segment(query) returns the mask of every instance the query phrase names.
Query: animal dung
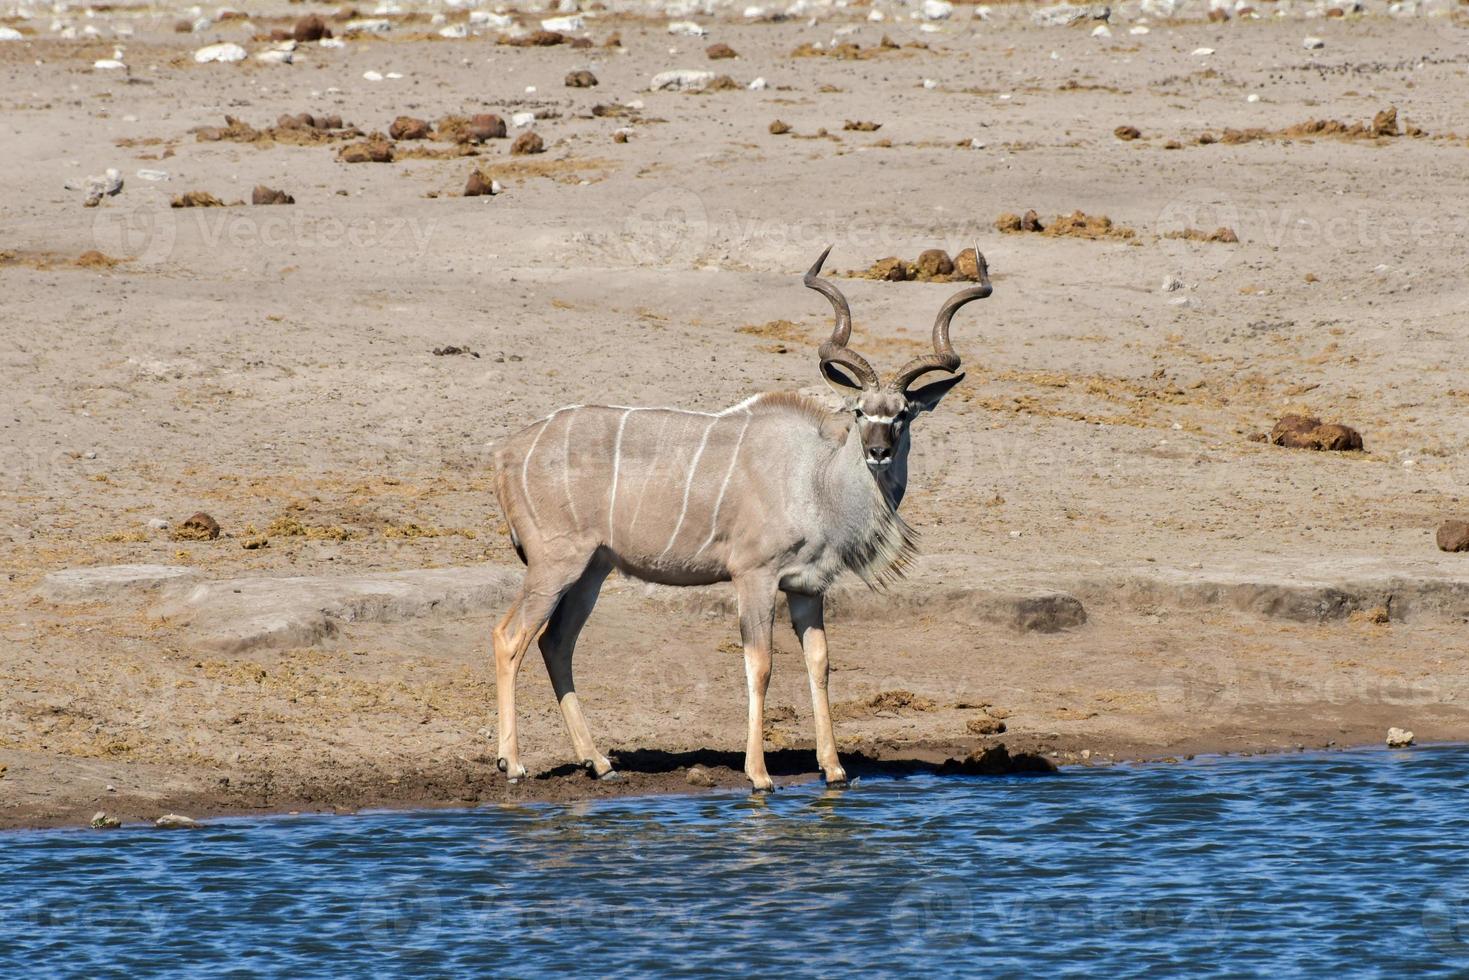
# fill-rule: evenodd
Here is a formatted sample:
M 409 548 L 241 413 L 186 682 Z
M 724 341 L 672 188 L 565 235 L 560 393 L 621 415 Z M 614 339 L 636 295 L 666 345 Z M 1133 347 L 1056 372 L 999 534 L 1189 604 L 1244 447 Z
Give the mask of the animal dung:
M 512 145 L 510 151 L 512 155 L 521 155 L 538 154 L 545 151 L 545 146 L 541 137 L 533 131 L 528 131 L 519 136 Z
M 1458 552 L 1469 552 L 1469 521 L 1454 519 L 1450 519 L 1442 523 L 1436 533 L 1436 544 L 1441 551 L 1453 553 Z
M 296 203 L 293 196 L 281 190 L 268 188 L 264 185 L 258 185 L 253 189 L 251 204 L 256 205 L 290 205 Z
M 1296 448 L 1320 451 L 1346 451 L 1361 450 L 1364 446 L 1360 435 L 1354 428 L 1334 423 L 1324 423 L 1318 418 L 1291 414 L 1281 418 L 1272 429 L 1268 439 L 1272 444 L 1289 448 Z
M 389 136 L 395 140 L 420 140 L 429 138 L 431 131 L 430 124 L 424 120 L 404 115 L 400 115 L 394 119 L 389 128 Z
M 200 541 L 215 540 L 220 536 L 221 530 L 219 525 L 215 519 L 207 513 L 201 511 L 195 513 L 175 527 L 172 534 L 173 540 L 186 541 Z
M 589 70 L 582 69 L 570 72 L 565 76 L 564 83 L 566 87 L 579 88 L 596 87 L 599 83 L 597 77 Z

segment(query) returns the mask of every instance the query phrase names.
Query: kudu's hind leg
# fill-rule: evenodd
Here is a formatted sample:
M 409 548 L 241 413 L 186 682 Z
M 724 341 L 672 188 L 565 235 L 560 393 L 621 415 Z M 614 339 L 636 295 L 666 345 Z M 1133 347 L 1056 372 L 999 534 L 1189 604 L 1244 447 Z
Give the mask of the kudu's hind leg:
M 802 646 L 807 668 L 813 711 L 818 761 L 824 773 L 826 782 L 831 785 L 844 785 L 847 781 L 846 774 L 839 761 L 831 719 L 828 691 L 829 664 L 824 626 L 824 597 L 787 593 L 793 628 Z
M 609 776 L 613 769 L 607 758 L 597 751 L 580 707 L 574 684 L 572 662 L 577 639 L 596 603 L 600 589 L 611 569 L 611 564 L 601 560 L 595 560 L 562 598 L 539 640 L 539 644 L 577 761 L 590 767 L 598 778 Z
M 770 673 L 776 583 L 765 576 L 756 575 L 738 579 L 735 583 L 737 594 L 747 680 L 748 708 L 748 725 L 745 772 L 757 792 L 768 792 L 774 788 L 766 766 L 763 749 L 763 711 Z
M 526 770 L 520 762 L 515 703 L 516 678 L 527 650 L 550 618 L 567 590 L 575 583 L 582 570 L 579 566 L 574 574 L 564 575 L 529 569 L 520 594 L 492 633 L 496 667 L 498 722 L 498 766 L 512 782 L 526 777 Z

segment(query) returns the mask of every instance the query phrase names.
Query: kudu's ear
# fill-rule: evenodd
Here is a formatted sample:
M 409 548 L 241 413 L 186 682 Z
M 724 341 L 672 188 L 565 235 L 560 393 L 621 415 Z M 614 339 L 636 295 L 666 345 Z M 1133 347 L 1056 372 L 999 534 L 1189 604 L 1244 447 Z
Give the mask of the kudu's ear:
M 906 391 L 905 395 L 910 405 L 916 408 L 920 412 L 926 412 L 933 411 L 946 394 L 966 376 L 962 372 L 951 377 L 927 384 L 919 388 Z
M 838 364 L 830 361 L 823 361 L 820 366 L 824 378 L 833 391 L 845 400 L 849 400 L 863 390 L 863 385 Z

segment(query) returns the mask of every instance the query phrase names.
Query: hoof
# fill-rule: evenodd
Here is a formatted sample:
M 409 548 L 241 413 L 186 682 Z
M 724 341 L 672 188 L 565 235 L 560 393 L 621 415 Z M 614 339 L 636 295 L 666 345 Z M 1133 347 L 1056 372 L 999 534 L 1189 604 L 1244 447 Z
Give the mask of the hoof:
M 516 764 L 513 769 L 504 757 L 499 757 L 497 760 L 497 767 L 501 772 L 506 774 L 508 782 L 512 784 L 517 783 L 526 777 L 527 773 L 523 765 Z
M 756 782 L 752 780 L 752 794 L 757 795 L 761 795 L 773 793 L 775 789 L 773 782 L 767 778 L 762 782 Z
M 824 774 L 825 782 L 828 787 L 835 788 L 846 788 L 849 784 L 848 777 L 843 769 L 838 768 Z

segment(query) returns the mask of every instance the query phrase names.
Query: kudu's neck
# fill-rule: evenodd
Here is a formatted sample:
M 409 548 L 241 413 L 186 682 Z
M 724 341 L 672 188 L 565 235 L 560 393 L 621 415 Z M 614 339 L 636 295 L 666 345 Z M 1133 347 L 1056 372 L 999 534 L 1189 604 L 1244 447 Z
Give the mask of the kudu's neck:
M 906 435 L 894 447 L 894 452 L 889 465 L 877 471 L 866 463 L 864 446 L 857 425 L 849 425 L 844 441 L 826 463 L 824 479 L 828 491 L 839 497 L 853 497 L 860 499 L 871 493 L 874 487 L 884 496 L 895 511 L 906 493 L 909 441 Z

